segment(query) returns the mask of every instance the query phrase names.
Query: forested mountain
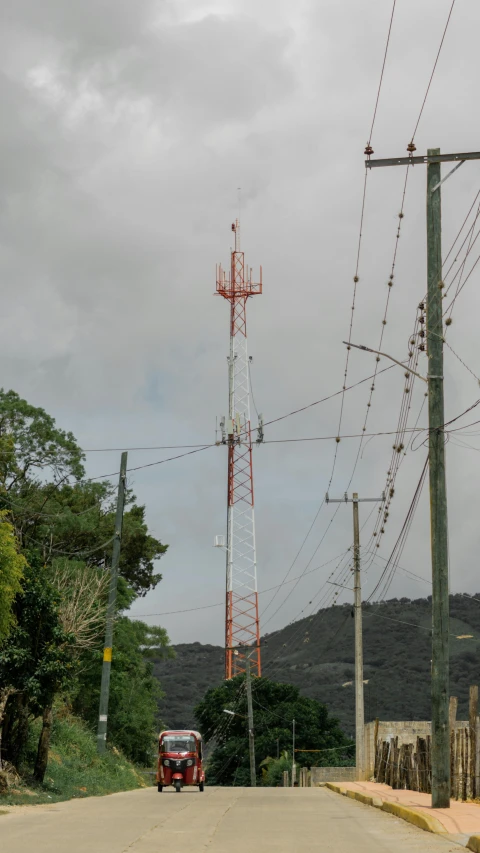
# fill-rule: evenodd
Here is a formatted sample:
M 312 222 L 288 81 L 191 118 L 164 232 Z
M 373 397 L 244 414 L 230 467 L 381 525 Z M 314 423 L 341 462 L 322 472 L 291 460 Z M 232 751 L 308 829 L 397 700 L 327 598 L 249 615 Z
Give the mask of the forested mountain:
M 430 719 L 429 689 L 431 661 L 431 599 L 403 599 L 363 605 L 365 702 L 366 719 L 403 720 Z M 262 638 L 263 676 L 298 686 L 302 694 L 325 703 L 330 713 L 339 718 L 341 725 L 349 735 L 354 732 L 354 623 L 351 604 L 329 608 Z M 221 647 L 195 643 L 176 645 L 176 659 L 155 661 L 154 670 L 161 682 L 164 695 L 159 708 L 167 726 L 185 728 L 194 725 L 193 708 L 208 688 L 220 683 L 223 676 L 223 651 Z M 480 683 L 480 596 L 453 595 L 450 600 L 451 694 L 459 698 L 459 718 L 468 718 L 468 685 Z

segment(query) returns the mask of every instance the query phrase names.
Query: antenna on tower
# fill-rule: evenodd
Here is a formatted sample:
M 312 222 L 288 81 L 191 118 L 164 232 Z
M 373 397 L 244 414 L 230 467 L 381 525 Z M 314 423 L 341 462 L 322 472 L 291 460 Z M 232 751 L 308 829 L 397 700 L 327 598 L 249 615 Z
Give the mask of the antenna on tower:
M 258 415 L 258 419 L 257 436 L 256 443 L 259 444 L 264 442 L 264 433 L 263 426 L 264 428 L 263 414 L 259 413 Z
M 240 218 L 231 225 L 235 238 L 235 248 L 231 251 L 230 272 L 225 272 L 221 266 L 217 267 L 216 291 L 230 303 L 230 350 L 228 358 L 229 390 L 229 404 L 228 415 L 220 421 L 222 440 L 228 447 L 228 464 L 226 574 L 225 676 L 228 679 L 246 671 L 246 648 L 248 648 L 252 674 L 261 676 L 260 637 L 256 567 L 252 444 L 250 416 L 250 398 L 249 365 L 247 347 L 246 305 L 249 297 L 262 294 L 262 271 L 260 267 L 259 282 L 254 282 L 251 270 L 245 267 L 244 254 L 240 249 Z M 263 419 L 260 433 L 263 441 Z
M 221 442 L 222 444 L 226 444 L 226 421 L 225 416 L 222 416 L 221 420 L 220 420 Z

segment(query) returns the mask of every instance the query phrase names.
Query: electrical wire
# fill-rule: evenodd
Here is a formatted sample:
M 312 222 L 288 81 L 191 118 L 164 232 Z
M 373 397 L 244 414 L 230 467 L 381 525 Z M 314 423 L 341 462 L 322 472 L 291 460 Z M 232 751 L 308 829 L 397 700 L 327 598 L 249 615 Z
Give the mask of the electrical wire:
M 144 614 L 135 614 L 128 618 L 145 618 L 149 617 L 171 615 L 208 609 L 221 606 L 225 606 L 225 601 L 206 605 L 179 610 Z M 316 572 L 338 559 L 341 555 L 337 555 L 321 565 L 316 567 L 305 573 L 280 584 L 268 588 L 264 590 L 259 591 L 258 595 L 261 595 L 276 589 L 287 583 L 292 583 L 298 579 L 302 578 L 306 575 Z
M 300 575 L 293 588 L 290 590 L 285 598 L 270 617 L 265 621 L 261 620 L 263 629 L 277 614 L 283 607 L 297 587 L 299 582 L 304 576 L 314 557 L 318 551 L 326 536 L 338 512 L 340 504 L 336 509 L 321 539 L 308 563 L 304 572 Z M 267 608 L 264 609 L 262 616 L 266 612 Z M 272 603 L 273 599 L 272 600 L 267 607 Z
M 321 620 L 322 618 L 322 613 L 325 614 L 327 608 L 337 600 L 338 592 L 331 590 L 327 590 L 320 601 L 314 604 L 315 599 L 318 597 L 327 585 L 328 578 L 314 596 L 295 617 L 291 621 L 287 627 L 293 626 L 297 625 L 289 639 L 289 648 L 290 653 L 300 646 L 300 643 L 304 643 L 307 638 L 305 630 L 305 626 L 301 624 L 307 618 L 311 622 L 313 618 L 313 614 L 314 610 Z M 339 572 L 336 576 L 339 581 L 345 580 L 345 574 L 348 574 L 350 568 L 340 565 L 350 558 L 350 549 L 345 554 L 329 577 L 335 577 L 335 571 Z M 276 657 L 269 661 L 265 668 L 268 670 L 270 678 L 272 675 L 272 670 L 278 669 L 279 665 L 278 661 L 283 660 L 283 648 Z M 303 617 L 303 615 L 308 606 L 314 605 L 313 609 L 308 617 Z M 322 604 L 324 609 L 321 612 Z
M 295 590 L 302 577 L 304 576 L 319 548 L 323 542 L 335 518 L 338 511 L 338 507 L 333 516 L 330 520 L 324 533 L 312 556 L 308 562 L 304 571 L 299 577 L 295 584 L 295 586 L 290 590 L 285 598 L 270 617 L 266 621 L 263 621 L 263 617 L 268 609 L 270 607 L 279 591 L 278 590 L 264 609 L 261 615 L 263 628 L 272 620 L 283 607 Z M 299 550 L 295 559 L 285 577 L 284 582 L 296 561 L 320 512 L 325 503 L 325 498 L 321 504 L 313 522 Z
M 385 595 L 393 579 L 396 569 L 396 565 L 401 558 L 406 541 L 420 497 L 422 491 L 428 468 L 428 456 L 427 456 L 411 503 L 405 520 L 403 524 L 399 535 L 385 567 L 374 589 L 367 599 L 368 603 L 375 595 L 382 587 L 383 595 Z
M 456 0 L 452 0 L 451 6 L 449 12 L 444 30 L 431 75 L 427 87 L 425 94 L 417 120 L 411 139 L 412 143 L 415 136 L 422 116 L 427 99 L 433 79 L 440 55 L 451 17 Z
M 210 445 L 207 441 L 202 444 L 190 444 L 168 445 L 145 446 L 119 447 L 87 448 L 81 448 L 81 453 L 119 452 L 155 451 L 157 450 L 174 449 L 199 448 L 203 448 Z
M 357 285 L 359 281 L 359 274 L 366 201 L 368 174 L 369 170 L 365 168 L 362 196 L 355 268 L 353 280 L 354 284 L 348 336 L 348 342 L 351 343 L 354 313 L 357 293 Z M 349 363 L 350 347 L 348 347 L 345 360 L 343 388 L 341 392 L 341 400 L 336 443 L 330 476 L 326 491 L 328 492 L 333 481 L 337 461 L 343 417 L 346 391 L 351 389 L 347 387 L 347 382 Z M 393 0 L 385 50 L 369 136 L 368 147 L 370 144 L 376 119 L 386 63 L 396 3 L 397 0 Z M 294 567 L 306 543 L 325 504 L 323 499 L 292 563 L 287 572 L 286 577 Z M 377 376 L 377 366 L 373 375 Z M 266 426 L 276 421 L 267 422 Z
M 216 444 L 211 444 L 209 445 L 202 446 L 188 452 L 153 462 L 125 469 L 128 473 L 156 466 L 192 455 L 198 453 L 216 446 Z M 92 482 L 98 480 L 107 479 L 111 477 L 118 476 L 120 472 L 116 471 L 111 473 L 99 475 L 94 477 L 87 478 L 82 482 Z
M 444 313 L 450 312 L 450 316 L 456 301 L 459 295 L 467 283 L 480 260 L 480 254 L 476 260 L 469 272 L 467 276 L 457 291 L 453 299 L 449 305 Z M 480 230 L 476 236 L 478 237 L 480 234 Z
M 396 4 L 396 0 L 393 1 L 391 13 L 387 37 L 383 60 L 380 77 L 375 104 L 367 146 L 370 146 L 372 139 L 373 131 L 376 119 L 380 95 L 382 86 L 386 63 L 392 28 Z
M 319 400 L 315 401 L 300 408 L 278 417 L 264 423 L 264 427 L 277 423 L 290 417 L 303 412 L 320 404 L 328 401 L 338 396 L 342 395 L 348 391 L 358 387 L 368 381 L 372 380 L 374 377 L 393 369 L 396 365 L 389 365 L 388 367 L 384 368 L 376 374 L 372 374 L 350 385 Z M 254 430 L 258 428 L 252 428 L 252 433 Z
M 424 109 L 430 89 L 439 58 L 454 6 L 456 0 L 453 0 L 444 30 L 433 68 L 422 104 L 411 139 L 412 144 L 420 122 Z M 410 406 L 406 407 L 402 404 L 399 422 L 399 428 L 400 434 L 406 425 L 406 420 Z M 400 214 L 400 227 L 403 214 L 404 204 L 410 164 L 407 167 L 406 172 L 402 200 L 402 204 Z M 397 236 L 394 254 L 394 264 L 396 259 L 396 254 L 398 246 L 398 241 L 400 234 L 400 228 L 397 231 Z M 388 517 L 390 503 L 385 508 L 385 512 L 383 521 L 385 522 Z M 394 493 L 394 485 L 390 484 L 390 488 L 388 493 L 391 499 Z M 379 525 L 377 522 L 373 535 L 377 536 L 379 529 Z M 394 480 L 400 464 L 395 465 L 395 473 L 392 480 Z M 380 542 L 377 540 L 377 547 L 380 547 Z M 401 440 L 397 447 L 403 445 Z M 390 479 L 388 475 L 386 480 Z M 412 389 L 409 387 L 409 391 Z M 413 387 L 413 379 L 412 384 Z
M 477 200 L 480 195 L 480 190 L 478 190 L 467 214 L 461 225 L 459 230 L 449 250 L 442 263 L 442 267 L 445 265 L 449 257 L 452 252 L 455 245 L 461 234 Z M 457 255 L 452 264 L 448 271 L 450 271 L 453 265 L 456 261 L 459 255 Z M 459 251 L 460 251 L 466 241 L 468 234 L 467 236 L 462 244 Z M 447 275 L 448 273 L 444 274 Z

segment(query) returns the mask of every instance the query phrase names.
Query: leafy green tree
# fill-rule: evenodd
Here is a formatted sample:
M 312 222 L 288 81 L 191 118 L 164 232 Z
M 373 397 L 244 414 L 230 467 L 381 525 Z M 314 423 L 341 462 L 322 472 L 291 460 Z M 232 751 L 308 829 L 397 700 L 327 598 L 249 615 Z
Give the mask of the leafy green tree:
M 108 720 L 108 741 L 118 747 L 130 758 L 136 762 L 145 765 L 152 765 L 152 756 L 159 728 L 158 701 L 162 695 L 158 681 L 154 676 L 150 657 L 173 656 L 165 629 L 121 616 L 115 623 Z M 96 730 L 100 690 L 100 679 L 103 645 L 99 647 L 83 656 L 77 691 L 73 703 L 74 711 L 80 715 Z
M 72 654 L 72 639 L 62 628 L 59 617 L 59 595 L 50 582 L 47 571 L 35 554 L 30 554 L 24 577 L 22 591 L 16 596 L 13 608 L 15 623 L 8 637 L 0 649 L 0 685 L 9 689 L 10 695 L 4 711 L 4 720 L 0 722 L 3 729 L 2 748 L 7 758 L 15 764 L 19 763 L 27 740 L 29 713 L 38 716 L 51 707 L 55 694 L 70 681 L 76 669 Z
M 42 409 L 30 405 L 15 392 L 0 390 L 0 489 L 5 492 L 14 492 L 33 479 L 49 475 L 54 482 L 59 483 L 69 477 L 79 480 L 84 476 L 83 455 L 72 433 L 58 429 L 55 424 L 55 420 Z
M 104 568 L 110 561 L 115 524 L 117 486 L 106 482 L 81 482 L 57 487 L 50 483 L 38 490 L 36 496 L 30 488 L 25 511 L 27 519 L 22 528 L 23 541 L 26 545 L 30 542 L 40 549 L 44 559 L 49 562 L 61 556 L 83 561 L 89 565 Z M 137 505 L 135 496 L 128 490 L 126 502 L 127 507 L 124 513 L 119 571 L 131 586 L 137 595 L 144 595 L 161 581 L 162 575 L 156 572 L 155 561 L 162 557 L 168 547 L 149 534 L 145 518 L 145 507 Z
M 13 527 L 6 519 L 6 512 L 0 512 L 0 646 L 7 636 L 14 622 L 14 617 L 12 606 L 16 595 L 22 591 L 21 582 L 26 565 L 25 557 L 19 553 Z
M 85 480 L 84 455 L 73 434 L 59 429 L 50 415 L 19 397 L 15 392 L 0 390 L 0 726 L 0 745 L 6 758 L 18 766 L 27 740 L 29 718 L 41 716 L 43 721 L 34 773 L 36 779 L 42 783 L 47 765 L 55 696 L 81 709 L 92 728 L 96 729 L 102 664 L 107 568 L 111 558 L 117 491 L 115 483 Z M 169 653 L 166 631 L 120 617 L 116 622 L 110 699 L 109 740 L 138 761 L 150 762 L 158 708 L 159 689 L 148 656 Z M 168 548 L 149 533 L 145 518 L 145 507 L 137 505 L 135 496 L 128 491 L 123 527 L 117 612 L 127 609 L 136 597 L 155 587 L 161 579 L 154 564 Z M 22 556 L 15 549 L 16 541 Z
M 34 407 L 14 392 L 0 389 L 0 510 L 6 510 L 22 550 L 36 550 L 46 564 L 60 556 L 86 561 L 90 565 L 102 567 L 110 558 L 114 527 L 116 496 L 116 485 L 108 482 L 85 482 L 84 455 L 73 434 L 57 428 L 54 419 L 41 408 Z M 145 519 L 145 507 L 137 505 L 135 496 L 129 491 L 124 517 L 120 571 L 138 595 L 144 595 L 158 584 L 162 576 L 155 571 L 155 563 L 166 551 L 168 547 L 149 534 Z
M 352 743 L 339 728 L 337 720 L 329 716 L 326 707 L 317 701 L 300 695 L 299 689 L 291 685 L 271 681 L 265 678 L 257 678 L 252 685 L 257 778 L 261 781 L 261 763 L 268 757 L 276 756 L 277 751 L 292 751 L 292 723 L 295 718 L 296 744 L 295 762 L 300 766 L 327 766 L 351 763 Z M 215 747 L 208 762 L 207 771 L 210 784 L 233 785 L 249 785 L 249 757 L 246 695 L 243 675 L 237 677 L 209 690 L 194 711 L 200 730 L 207 740 L 213 740 Z M 235 716 L 225 715 L 224 708 L 233 711 Z M 318 752 L 304 752 L 300 750 L 318 750 Z

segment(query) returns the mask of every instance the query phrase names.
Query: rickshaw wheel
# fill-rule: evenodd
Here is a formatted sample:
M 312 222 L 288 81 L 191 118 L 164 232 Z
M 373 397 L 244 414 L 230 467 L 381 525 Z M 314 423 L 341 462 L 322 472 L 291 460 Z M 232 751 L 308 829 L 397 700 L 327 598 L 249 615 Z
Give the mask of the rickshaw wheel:
M 178 793 L 182 792 L 181 791 L 181 782 L 180 780 L 176 780 L 175 783 L 175 791 Z
M 203 781 L 199 783 L 199 791 L 202 792 L 204 791 L 204 783 Z
M 160 794 L 162 792 L 163 788 L 163 787 L 159 782 L 157 785 L 157 790 Z

